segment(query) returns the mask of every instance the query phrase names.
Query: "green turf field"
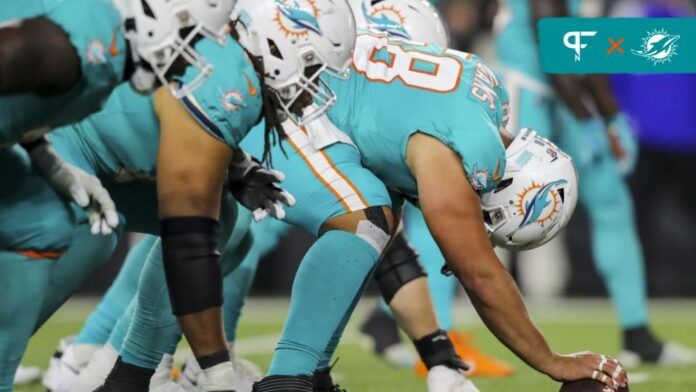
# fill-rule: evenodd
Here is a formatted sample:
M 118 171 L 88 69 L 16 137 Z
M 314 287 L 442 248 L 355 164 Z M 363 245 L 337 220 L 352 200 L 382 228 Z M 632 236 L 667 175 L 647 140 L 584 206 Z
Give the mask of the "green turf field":
M 555 350 L 568 353 L 583 350 L 590 350 L 616 354 L 620 344 L 614 316 L 605 301 L 564 301 L 559 303 L 539 303 L 530 305 L 530 312 L 550 341 Z M 355 330 L 366 309 L 374 301 L 368 300 L 360 306 L 338 351 L 339 361 L 334 371 L 341 385 L 349 391 L 388 392 L 425 391 L 424 383 L 409 371 L 393 367 L 372 356 Z M 518 369 L 516 375 L 506 379 L 474 379 L 481 391 L 558 391 L 558 384 L 526 367 L 501 346 L 478 320 L 469 305 L 461 305 L 457 320 L 460 329 L 475 332 L 477 345 L 489 353 L 514 363 Z M 263 366 L 267 365 L 288 304 L 283 300 L 252 300 L 247 306 L 238 337 L 238 348 L 241 355 Z M 78 330 L 83 318 L 94 303 L 82 300 L 69 303 L 45 326 L 36 335 L 29 346 L 24 364 L 45 367 L 49 357 L 60 338 Z M 681 343 L 696 346 L 696 301 L 657 301 L 651 307 L 654 328 L 659 335 Z M 630 385 L 633 392 L 650 391 L 696 391 L 696 366 L 676 368 L 643 367 L 632 371 L 648 377 L 647 381 Z M 41 386 L 17 387 L 17 392 L 42 391 Z

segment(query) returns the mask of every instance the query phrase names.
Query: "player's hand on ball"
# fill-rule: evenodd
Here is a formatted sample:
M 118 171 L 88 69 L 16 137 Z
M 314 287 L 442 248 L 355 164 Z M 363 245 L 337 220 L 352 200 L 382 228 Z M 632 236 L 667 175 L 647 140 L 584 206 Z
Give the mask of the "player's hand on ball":
M 253 217 L 256 222 L 263 220 L 269 215 L 282 220 L 285 216 L 285 206 L 289 207 L 295 204 L 295 199 L 291 194 L 277 185 L 285 179 L 284 173 L 271 169 L 265 168 L 255 159 L 241 150 L 237 149 L 230 165 L 228 175 L 228 186 L 234 197 L 245 207 L 253 212 Z
M 91 234 L 110 235 L 120 222 L 115 205 L 108 192 L 97 177 L 88 173 L 73 165 L 66 162 L 55 153 L 50 143 L 46 140 L 30 150 L 30 155 L 33 163 L 41 174 L 46 178 L 56 191 L 73 201 L 86 211 L 91 229 Z
M 559 382 L 571 381 L 589 378 L 599 381 L 603 383 L 613 390 L 615 390 L 626 385 L 628 381 L 627 373 L 621 364 L 617 361 L 609 356 L 601 355 L 586 351 L 568 355 L 555 355 L 553 364 L 549 376 Z

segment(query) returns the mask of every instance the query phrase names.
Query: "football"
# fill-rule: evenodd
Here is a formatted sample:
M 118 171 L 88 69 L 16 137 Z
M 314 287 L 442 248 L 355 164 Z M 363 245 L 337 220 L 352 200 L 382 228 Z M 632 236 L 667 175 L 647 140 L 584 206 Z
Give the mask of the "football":
M 603 392 L 606 385 L 601 382 L 591 379 L 583 379 L 570 382 L 564 382 L 559 391 L 560 392 Z M 617 392 L 629 392 L 629 388 L 627 384 L 626 387 L 620 387 Z

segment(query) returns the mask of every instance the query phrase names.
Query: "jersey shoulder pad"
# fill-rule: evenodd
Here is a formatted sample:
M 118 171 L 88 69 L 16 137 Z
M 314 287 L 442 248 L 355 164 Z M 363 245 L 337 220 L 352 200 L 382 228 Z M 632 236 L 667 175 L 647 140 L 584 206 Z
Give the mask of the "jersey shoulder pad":
M 204 39 L 196 44 L 195 48 L 213 67 L 211 75 L 197 88 L 191 93 L 182 98 L 182 103 L 203 128 L 213 136 L 231 146 L 235 148 L 247 132 L 259 121 L 262 108 L 262 95 L 260 82 L 254 69 L 243 50 L 236 41 L 230 39 L 224 47 L 208 39 Z M 195 77 L 199 71 L 190 66 L 179 80 L 184 83 L 190 82 Z
M 476 115 L 471 113 L 467 123 L 459 121 L 455 128 L 449 126 L 451 133 L 440 138 L 459 155 L 470 182 L 475 191 L 482 193 L 490 191 L 499 183 L 504 173 L 506 165 L 506 155 L 505 148 L 499 133 L 498 127 L 482 108 L 478 108 L 480 113 Z

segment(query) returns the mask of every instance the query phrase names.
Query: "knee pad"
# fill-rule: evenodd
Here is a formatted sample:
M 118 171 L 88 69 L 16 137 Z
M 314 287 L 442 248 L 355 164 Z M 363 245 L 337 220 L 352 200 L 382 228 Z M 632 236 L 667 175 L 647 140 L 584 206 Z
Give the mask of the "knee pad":
M 221 306 L 223 302 L 222 289 L 222 274 L 219 260 L 220 256 L 217 246 L 219 231 L 219 225 L 216 220 L 205 217 L 176 217 L 161 220 L 161 232 L 164 266 L 173 312 L 177 317 Z
M 375 272 L 375 277 L 379 285 L 381 293 L 387 304 L 389 304 L 398 290 L 407 283 L 418 278 L 427 276 L 419 261 L 419 257 L 415 250 L 409 244 L 403 233 L 399 233 L 395 237 L 392 243 L 379 263 Z
M 386 216 L 381 206 L 375 206 L 373 207 L 369 207 L 363 211 L 366 217 L 366 219 L 359 222 L 355 231 L 355 234 L 369 244 L 381 255 L 390 239 L 389 228 Z

